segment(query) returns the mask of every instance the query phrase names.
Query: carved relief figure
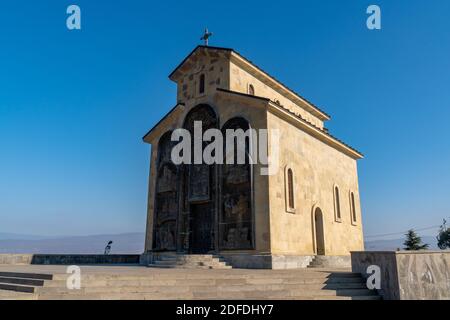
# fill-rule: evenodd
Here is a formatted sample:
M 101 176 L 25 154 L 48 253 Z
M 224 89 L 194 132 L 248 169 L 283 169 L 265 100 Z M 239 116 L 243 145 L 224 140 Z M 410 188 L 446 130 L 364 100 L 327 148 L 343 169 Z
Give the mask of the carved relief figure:
M 161 137 L 158 147 L 157 175 L 154 214 L 154 243 L 153 248 L 156 250 L 176 250 L 176 227 L 178 216 L 178 169 L 171 161 L 170 156 L 173 143 L 170 138 L 172 132 L 168 132 Z
M 253 249 L 253 220 L 251 204 L 251 168 L 248 156 L 250 147 L 250 143 L 247 139 L 246 144 L 246 164 L 222 165 L 222 175 L 221 179 L 222 183 L 221 196 L 220 229 L 220 247 L 223 249 Z M 249 127 L 247 121 L 241 118 L 234 118 L 226 123 L 222 129 L 223 132 L 228 129 L 240 129 L 247 130 Z M 237 144 L 235 144 L 235 158 L 237 153 Z M 226 149 L 223 153 L 226 154 Z
M 182 241 L 191 253 L 205 253 L 214 248 L 214 229 L 216 225 L 215 214 L 217 209 L 216 196 L 216 184 L 217 178 L 215 172 L 215 165 L 197 164 L 183 165 L 183 179 L 182 183 L 183 189 L 183 207 L 188 218 L 189 223 L 183 224 L 184 229 L 180 231 L 185 235 L 189 235 Z M 188 130 L 194 135 L 194 121 L 201 121 L 203 132 L 211 128 L 217 128 L 218 122 L 215 112 L 209 105 L 197 105 L 187 115 L 183 127 Z M 207 146 L 208 142 L 203 141 L 203 149 Z

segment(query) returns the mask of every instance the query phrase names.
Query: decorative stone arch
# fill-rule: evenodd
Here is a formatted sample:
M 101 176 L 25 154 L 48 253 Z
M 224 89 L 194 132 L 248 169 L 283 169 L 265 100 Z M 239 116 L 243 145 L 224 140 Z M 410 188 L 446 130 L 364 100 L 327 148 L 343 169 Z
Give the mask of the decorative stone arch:
M 317 255 L 326 255 L 325 237 L 325 223 L 324 214 L 321 208 L 316 204 L 312 208 L 311 215 L 311 219 L 313 247 L 313 252 Z
M 250 135 L 250 142 L 248 155 L 250 159 L 252 164 L 256 164 L 258 160 L 258 153 L 257 155 L 259 139 L 257 130 L 255 132 L 256 136 Z M 231 120 L 240 119 L 248 125 L 248 129 L 256 130 L 252 127 L 251 122 L 252 122 L 250 118 L 245 114 L 240 112 L 237 113 L 235 113 L 227 118 L 221 118 L 222 123 L 226 124 L 230 122 Z M 222 131 L 225 126 L 224 124 L 222 127 Z M 226 141 L 224 138 L 224 143 L 225 145 Z
M 217 249 L 217 239 L 218 227 L 217 222 L 218 192 L 217 165 L 208 165 L 203 163 L 199 164 L 194 164 L 194 139 L 191 139 L 191 164 L 186 164 L 181 166 L 180 216 L 179 229 L 179 235 L 180 251 L 194 253 L 207 253 Z M 191 109 L 186 115 L 183 124 L 183 128 L 189 131 L 193 138 L 194 124 L 195 121 L 202 121 L 202 132 L 212 128 L 219 129 L 219 120 L 216 110 L 211 106 L 207 104 L 200 104 Z M 207 143 L 203 142 L 202 152 Z
M 290 165 L 286 165 L 284 170 L 285 198 L 285 206 L 286 212 L 295 214 L 296 212 L 297 201 L 296 200 L 296 186 L 297 184 L 295 172 Z
M 179 207 L 178 167 L 173 164 L 171 160 L 171 151 L 175 143 L 171 141 L 172 131 L 168 131 L 162 135 L 158 142 L 156 166 L 156 178 L 154 204 L 153 227 L 153 250 L 158 251 L 175 251 L 177 246 L 176 244 L 177 226 Z
M 243 250 L 254 249 L 254 221 L 253 172 L 251 153 L 253 141 L 251 134 L 245 141 L 245 164 L 237 164 L 236 160 L 237 148 L 236 143 L 234 149 L 234 164 L 229 164 L 225 163 L 226 155 L 226 141 L 224 141 L 224 163 L 220 168 L 220 190 L 219 227 L 219 248 L 227 250 Z M 222 127 L 222 132 L 225 138 L 226 129 L 242 129 L 244 132 L 251 128 L 249 123 L 244 117 L 235 117 L 228 120 Z
M 335 221 L 339 223 L 343 222 L 342 221 L 342 201 L 340 189 L 339 185 L 335 184 L 333 186 L 333 197 L 334 209 L 334 213 Z

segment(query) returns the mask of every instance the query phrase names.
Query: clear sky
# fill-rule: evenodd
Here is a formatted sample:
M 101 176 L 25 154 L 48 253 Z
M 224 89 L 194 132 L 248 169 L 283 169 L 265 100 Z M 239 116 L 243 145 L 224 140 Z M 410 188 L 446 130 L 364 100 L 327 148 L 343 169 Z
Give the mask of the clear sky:
M 166 76 L 197 45 L 205 27 L 214 32 L 210 45 L 233 48 L 329 113 L 333 118 L 327 125 L 333 134 L 364 153 L 366 158 L 358 163 L 365 235 L 381 234 L 437 225 L 450 214 L 450 21 L 450 0 L 299 1 L 165 1 L 19 0 L 0 3 L 0 232 L 52 235 L 77 235 L 145 231 L 147 182 L 149 169 L 149 148 L 140 138 L 175 104 L 176 87 Z M 371 31 L 366 28 L 366 7 L 377 3 L 382 9 L 382 31 Z M 82 13 L 82 31 L 69 31 L 66 27 L 66 8 L 71 4 L 80 5 Z

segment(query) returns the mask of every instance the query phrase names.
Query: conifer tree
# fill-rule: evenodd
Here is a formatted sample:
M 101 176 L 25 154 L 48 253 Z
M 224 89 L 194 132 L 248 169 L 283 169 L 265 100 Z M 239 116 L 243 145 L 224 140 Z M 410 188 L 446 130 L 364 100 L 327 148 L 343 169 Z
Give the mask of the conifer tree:
M 446 220 L 444 220 L 443 224 L 440 229 L 439 233 L 437 237 L 438 245 L 439 248 L 443 250 L 448 249 L 450 249 L 450 228 L 447 228 L 446 224 Z
M 406 238 L 405 242 L 404 243 L 404 250 L 411 251 L 424 250 L 428 249 L 429 245 L 430 244 L 423 244 L 422 241 L 421 237 L 417 235 L 415 231 L 411 229 L 405 234 Z

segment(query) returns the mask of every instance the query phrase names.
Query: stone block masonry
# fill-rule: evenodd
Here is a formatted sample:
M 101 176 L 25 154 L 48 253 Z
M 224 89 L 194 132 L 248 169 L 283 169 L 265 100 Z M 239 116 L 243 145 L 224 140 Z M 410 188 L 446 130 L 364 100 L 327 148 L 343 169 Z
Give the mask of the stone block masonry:
M 387 300 L 450 300 L 450 251 L 403 251 L 399 252 L 352 252 L 352 271 L 366 275 L 367 268 L 373 264 L 381 268 L 381 288 L 379 292 L 382 297 Z

